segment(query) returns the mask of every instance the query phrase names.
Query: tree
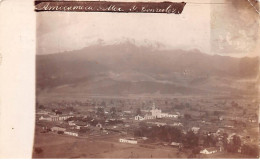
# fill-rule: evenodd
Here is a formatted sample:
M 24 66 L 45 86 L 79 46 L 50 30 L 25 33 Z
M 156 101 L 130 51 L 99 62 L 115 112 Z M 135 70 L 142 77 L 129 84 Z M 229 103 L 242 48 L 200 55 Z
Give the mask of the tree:
M 43 152 L 43 149 L 39 147 L 35 147 L 34 151 L 35 151 L 36 154 L 39 154 Z
M 216 146 L 216 142 L 217 142 L 215 138 L 212 136 L 206 136 L 204 139 L 204 146 L 207 147 L 211 147 Z
M 190 104 L 189 103 L 185 103 L 185 107 L 188 108 L 190 108 Z
M 228 144 L 228 139 L 227 141 L 228 135 L 227 133 L 223 133 L 223 139 L 222 140 L 224 149 L 227 150 Z
M 192 132 L 194 131 L 191 131 L 187 132 L 187 133 L 183 142 L 184 146 L 187 148 L 193 148 L 198 146 L 199 139 L 198 136 L 197 136 Z
M 54 113 L 56 113 L 56 115 L 62 114 L 62 111 L 58 111 L 58 110 Z
M 141 115 L 141 109 L 139 107 L 136 111 L 136 115 Z
M 105 107 L 106 105 L 106 104 L 103 100 L 101 103 L 101 106 Z
M 100 107 L 98 107 L 97 111 L 97 115 L 100 116 L 104 116 L 104 109 Z
M 39 109 L 45 109 L 44 105 L 39 105 Z
M 59 131 L 56 133 L 60 134 L 64 134 L 64 131 Z
M 233 143 L 238 149 L 241 145 L 241 140 L 239 136 L 234 135 L 233 138 Z
M 113 115 L 117 114 L 116 113 L 116 108 L 115 107 L 111 107 L 110 109 L 110 113 Z
M 192 154 L 196 155 L 199 154 L 200 154 L 200 149 L 201 151 L 200 147 L 196 147 L 192 150 Z
M 234 135 L 232 140 L 231 143 L 230 142 L 227 146 L 227 150 L 228 152 L 237 153 L 239 148 L 241 147 L 241 140 L 239 136 Z
M 187 119 L 191 119 L 191 115 L 188 114 L 184 114 L 184 118 Z

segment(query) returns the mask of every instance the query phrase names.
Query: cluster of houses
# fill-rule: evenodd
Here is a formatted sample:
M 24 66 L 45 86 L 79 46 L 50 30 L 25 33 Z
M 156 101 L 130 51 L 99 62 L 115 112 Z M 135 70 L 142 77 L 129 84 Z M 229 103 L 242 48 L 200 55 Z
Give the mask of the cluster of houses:
M 174 114 L 162 113 L 162 110 L 155 107 L 155 106 L 154 102 L 152 108 L 150 111 L 146 111 L 149 112 L 143 116 L 139 115 L 135 116 L 135 120 L 148 120 L 162 118 L 177 118 L 180 116 L 176 114 Z
M 205 155 L 213 154 L 219 151 L 218 150 L 216 147 L 209 147 L 211 148 L 206 148 L 200 151 L 201 154 L 207 154 Z
M 191 130 L 195 134 L 202 136 L 213 136 L 220 141 L 219 139 L 223 133 L 223 132 L 228 133 L 227 141 L 230 142 L 234 134 L 231 133 L 236 132 L 237 125 L 233 124 L 235 120 L 239 125 L 240 118 L 250 122 L 251 124 L 258 120 L 254 116 L 244 117 L 237 115 L 227 115 L 223 114 L 217 115 L 213 114 L 214 111 L 210 112 L 198 110 L 184 110 L 182 111 L 177 109 L 177 113 L 175 109 L 175 114 L 165 113 L 160 109 L 156 107 L 153 102 L 152 108 L 147 108 L 148 106 L 144 107 L 141 114 L 135 116 L 133 112 L 135 110 L 116 111 L 117 117 L 108 117 L 101 122 L 100 117 L 95 114 L 95 108 L 93 113 L 87 113 L 80 116 L 90 116 L 97 121 L 94 125 L 88 121 L 80 123 L 80 121 L 72 119 L 73 120 L 64 122 L 64 121 L 70 118 L 77 116 L 70 113 L 64 114 L 55 114 L 51 112 L 43 111 L 37 111 L 37 119 L 40 121 L 46 121 L 56 123 L 63 123 L 58 126 L 51 124 L 51 131 L 77 137 L 82 135 L 80 130 L 85 129 L 85 127 L 89 127 L 91 131 L 95 130 L 101 130 L 107 132 L 119 132 L 123 136 L 131 134 L 138 124 L 140 124 L 139 121 L 144 121 L 150 126 L 155 125 L 159 127 L 164 126 L 182 127 L 182 132 L 186 133 Z M 213 154 L 222 150 L 220 147 L 216 145 L 217 147 L 204 148 L 199 152 L 202 154 Z M 137 144 L 141 142 L 137 140 L 139 139 L 129 138 L 119 138 L 119 142 L 122 143 Z M 174 147 L 178 147 L 182 146 L 182 143 L 172 142 L 170 145 Z M 190 113 L 191 118 L 186 119 L 184 114 Z M 124 122 L 118 124 L 116 121 L 119 119 Z M 244 135 L 240 136 L 241 140 L 246 136 Z M 105 115 L 110 111 L 104 111 Z M 213 107 L 217 110 L 220 107 Z M 152 120 L 154 119 L 164 119 L 162 120 Z M 122 112 L 122 116 L 118 115 Z M 96 108 L 101 107 L 99 106 L 95 106 Z M 148 103 L 151 105 L 152 101 Z M 105 107 L 108 109 L 108 105 Z M 196 111 L 199 114 L 195 114 Z M 126 134 L 122 134 L 123 131 Z M 203 144 L 203 141 L 200 143 Z M 136 122 L 132 120 L 136 120 Z
M 64 128 L 55 126 L 51 128 L 52 133 L 53 132 L 58 132 L 56 133 L 62 132 L 60 133 L 64 134 L 77 137 L 79 136 L 78 132 L 77 132 L 74 130 Z
M 39 120 L 52 121 L 63 121 L 68 119 L 72 117 L 74 117 L 72 112 L 68 114 L 64 115 L 55 113 L 48 112 L 43 110 L 40 111 L 36 113 L 37 116 L 41 116 L 39 118 Z
M 43 115 L 45 116 L 41 116 L 39 119 L 39 120 L 52 121 L 61 121 L 69 119 L 70 118 L 74 116 L 71 115 Z

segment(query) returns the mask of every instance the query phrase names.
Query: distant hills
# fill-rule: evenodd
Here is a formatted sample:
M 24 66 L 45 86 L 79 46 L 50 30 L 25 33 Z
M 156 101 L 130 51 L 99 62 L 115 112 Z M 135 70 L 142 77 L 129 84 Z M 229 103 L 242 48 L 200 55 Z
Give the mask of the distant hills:
M 208 55 L 196 50 L 186 51 L 178 49 L 174 50 L 161 50 L 151 46 L 137 46 L 130 42 L 125 42 L 114 45 L 94 45 L 78 50 L 53 54 L 36 56 L 36 69 L 37 87 L 38 91 L 47 91 L 52 93 L 56 92 L 112 95 L 145 94 L 197 94 L 220 93 L 252 93 L 256 90 L 255 81 L 259 68 L 259 61 L 258 57 L 250 57 L 238 58 L 215 55 Z

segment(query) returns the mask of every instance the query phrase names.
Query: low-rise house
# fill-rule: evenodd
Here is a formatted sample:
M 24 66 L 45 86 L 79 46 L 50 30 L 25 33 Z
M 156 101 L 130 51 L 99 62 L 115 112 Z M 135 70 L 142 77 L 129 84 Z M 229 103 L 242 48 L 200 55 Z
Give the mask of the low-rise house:
M 181 145 L 181 143 L 174 142 L 173 141 L 170 145 L 174 147 L 180 147 Z
M 195 135 L 196 134 L 199 132 L 200 128 L 198 127 L 192 127 L 191 129 Z
M 149 120 L 156 119 L 156 116 L 146 115 L 144 116 L 144 120 Z
M 35 113 L 38 115 L 48 115 L 48 112 L 43 110 L 41 110 Z
M 102 124 L 99 123 L 95 126 L 101 128 L 102 128 Z
M 66 129 L 65 128 L 57 127 L 53 127 L 52 126 L 51 131 L 55 132 L 59 131 L 63 131 L 63 133 Z
M 124 111 L 124 113 L 129 114 L 133 113 L 130 111 Z
M 71 135 L 69 136 L 74 136 L 78 137 L 78 133 L 71 131 L 64 131 L 64 134 Z
M 120 137 L 119 142 L 124 143 L 137 144 L 137 141 L 131 138 L 129 139 L 121 138 Z
M 145 137 L 142 137 L 142 140 L 147 140 L 149 138 Z
M 218 149 L 214 147 L 209 147 L 211 148 L 206 148 L 200 151 L 201 154 L 214 154 L 214 153 L 218 152 Z
M 139 115 L 137 115 L 136 117 L 135 115 L 135 120 L 144 120 L 144 117 L 143 117 Z
M 64 116 L 54 115 L 53 116 L 49 116 L 51 117 L 51 121 L 62 121 L 72 117 L 74 116 L 68 115 Z
M 178 126 L 183 127 L 183 124 L 179 122 L 173 122 L 175 123 L 169 125 L 174 126 Z
M 52 121 L 51 117 L 47 115 L 42 115 L 39 119 L 39 120 Z
M 71 126 L 77 125 L 73 122 L 75 121 L 70 121 L 67 123 Z
M 178 115 L 171 114 L 165 113 L 161 113 L 161 117 L 164 118 L 178 118 Z
M 75 128 L 77 129 L 81 129 L 81 127 L 88 127 L 88 124 L 85 122 L 81 121 L 77 121 L 76 123 L 75 121 Z

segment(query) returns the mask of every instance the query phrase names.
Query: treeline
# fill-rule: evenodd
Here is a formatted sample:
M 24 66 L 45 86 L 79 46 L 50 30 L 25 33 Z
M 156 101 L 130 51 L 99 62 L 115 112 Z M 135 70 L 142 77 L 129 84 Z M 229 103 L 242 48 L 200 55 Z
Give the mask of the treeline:
M 191 131 L 187 132 L 187 134 L 182 133 L 182 132 L 179 128 L 175 127 L 163 126 L 159 127 L 155 126 L 151 127 L 141 126 L 141 127 L 135 130 L 134 132 L 134 136 L 137 137 L 146 137 L 154 141 L 162 141 L 171 143 L 172 142 L 182 143 L 183 147 L 188 148 L 193 148 L 198 146 L 199 138 L 198 136 Z
M 199 154 L 199 153 L 202 148 L 215 147 L 222 147 L 224 151 L 232 153 L 240 153 L 244 155 L 248 155 L 248 156 L 257 158 L 259 155 L 259 150 L 257 145 L 242 144 L 242 142 L 239 136 L 235 135 L 233 135 L 228 141 L 228 135 L 224 132 L 223 137 L 220 141 L 216 136 L 210 135 L 194 134 L 194 132 L 190 131 L 186 133 L 182 132 L 179 128 L 175 127 L 165 126 L 154 126 L 150 127 L 143 123 L 142 123 L 140 127 L 134 131 L 134 136 L 137 137 L 146 137 L 152 141 L 161 141 L 170 143 L 173 142 L 181 143 L 182 148 L 192 149 L 193 154 Z

